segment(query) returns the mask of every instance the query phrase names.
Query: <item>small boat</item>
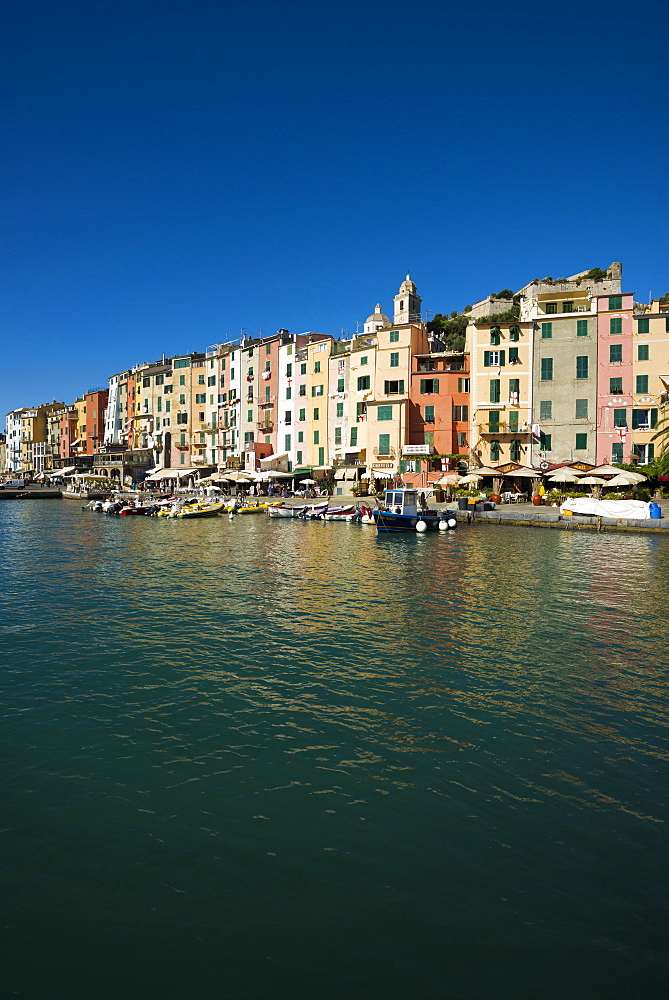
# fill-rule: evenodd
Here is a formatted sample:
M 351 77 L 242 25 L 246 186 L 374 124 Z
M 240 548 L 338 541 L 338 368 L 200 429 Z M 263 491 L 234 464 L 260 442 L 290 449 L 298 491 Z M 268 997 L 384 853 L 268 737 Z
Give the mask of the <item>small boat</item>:
M 171 516 L 181 519 L 188 519 L 217 516 L 224 511 L 224 502 L 202 502 L 200 503 L 184 505 L 173 514 Z
M 372 513 L 378 532 L 391 532 L 414 531 L 421 533 L 430 530 L 445 530 L 455 528 L 457 523 L 455 512 L 431 510 L 418 504 L 418 492 L 414 489 L 390 489 L 385 492 L 384 505 Z
M 319 517 L 326 508 L 327 510 L 328 500 L 317 504 L 304 504 L 297 506 L 293 506 L 285 504 L 280 504 L 268 507 L 267 512 L 270 518 L 299 518 L 311 514 L 315 511 Z M 306 519 L 312 519 L 310 516 Z
M 352 516 L 356 514 L 357 509 L 355 505 L 345 505 L 347 506 L 329 507 L 323 512 L 323 519 L 327 521 L 346 521 L 352 519 Z

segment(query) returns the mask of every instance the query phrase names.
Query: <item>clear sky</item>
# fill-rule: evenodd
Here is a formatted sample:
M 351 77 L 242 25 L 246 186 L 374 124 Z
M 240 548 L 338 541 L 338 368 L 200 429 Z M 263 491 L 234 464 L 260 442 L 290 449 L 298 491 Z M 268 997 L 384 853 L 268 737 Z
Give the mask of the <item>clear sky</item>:
M 0 412 L 57 399 L 69 402 L 88 388 L 106 384 L 109 375 L 165 354 L 203 349 L 243 330 L 251 335 L 285 329 L 350 335 L 380 301 L 386 313 L 407 270 L 418 285 L 425 311 L 450 312 L 504 287 L 518 288 L 532 279 L 623 261 L 624 288 L 643 299 L 669 291 L 666 243 L 668 135 L 667 125 L 669 5 L 663 0 L 540 3 L 367 0 L 247 0 L 0 0 L 2 271 Z

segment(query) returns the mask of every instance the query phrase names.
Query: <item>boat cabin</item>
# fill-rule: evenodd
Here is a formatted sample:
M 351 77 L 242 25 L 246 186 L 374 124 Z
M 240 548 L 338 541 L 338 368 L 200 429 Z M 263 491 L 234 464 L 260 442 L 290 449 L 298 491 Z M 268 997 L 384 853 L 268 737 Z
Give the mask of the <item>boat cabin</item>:
M 385 492 L 385 506 L 389 512 L 397 514 L 403 514 L 413 516 L 417 516 L 419 510 L 418 503 L 418 491 L 414 489 L 390 489 Z

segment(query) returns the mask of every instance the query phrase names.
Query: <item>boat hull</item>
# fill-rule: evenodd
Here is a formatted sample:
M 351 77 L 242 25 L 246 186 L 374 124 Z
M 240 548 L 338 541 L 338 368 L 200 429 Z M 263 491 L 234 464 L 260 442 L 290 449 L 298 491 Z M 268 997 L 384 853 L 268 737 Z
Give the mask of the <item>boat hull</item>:
M 378 531 L 383 533 L 388 532 L 415 532 L 419 531 L 417 526 L 419 522 L 424 522 L 426 531 L 439 530 L 439 522 L 455 519 L 455 515 L 451 512 L 426 511 L 416 515 L 410 514 L 393 513 L 386 511 L 374 510 L 372 515 Z

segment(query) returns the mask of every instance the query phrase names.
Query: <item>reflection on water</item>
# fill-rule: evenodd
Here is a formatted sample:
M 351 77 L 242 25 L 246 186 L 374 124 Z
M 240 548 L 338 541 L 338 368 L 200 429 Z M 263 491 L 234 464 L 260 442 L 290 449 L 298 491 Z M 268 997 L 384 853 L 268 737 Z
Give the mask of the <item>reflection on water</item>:
M 38 997 L 470 997 L 659 996 L 664 961 L 666 778 L 667 615 L 669 543 L 657 537 L 596 535 L 474 525 L 428 536 L 384 537 L 364 525 L 273 522 L 261 517 L 186 522 L 97 516 L 65 502 L 0 504 L 2 594 L 4 858 L 10 991 Z

